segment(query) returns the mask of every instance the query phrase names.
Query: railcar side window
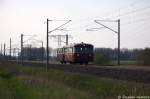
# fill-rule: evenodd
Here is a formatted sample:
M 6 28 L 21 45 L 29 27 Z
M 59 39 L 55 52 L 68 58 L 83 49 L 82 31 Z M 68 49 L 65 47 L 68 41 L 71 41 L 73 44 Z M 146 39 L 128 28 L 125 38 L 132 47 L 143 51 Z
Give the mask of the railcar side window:
M 64 52 L 67 53 L 68 52 L 68 48 L 64 48 Z
M 73 52 L 73 48 L 71 46 L 69 49 L 68 47 L 68 52 L 71 53 Z

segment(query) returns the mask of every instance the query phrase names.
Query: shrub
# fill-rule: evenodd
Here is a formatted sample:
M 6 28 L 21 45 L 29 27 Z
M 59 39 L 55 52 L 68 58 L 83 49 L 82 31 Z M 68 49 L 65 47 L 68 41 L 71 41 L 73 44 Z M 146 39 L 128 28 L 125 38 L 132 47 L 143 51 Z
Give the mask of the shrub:
M 138 58 L 138 63 L 144 65 L 150 65 L 150 48 L 147 48 L 141 51 L 140 52 Z
M 102 54 L 99 52 L 97 53 L 95 53 L 94 62 L 96 64 L 104 65 L 109 63 L 110 62 L 110 58 L 106 55 Z

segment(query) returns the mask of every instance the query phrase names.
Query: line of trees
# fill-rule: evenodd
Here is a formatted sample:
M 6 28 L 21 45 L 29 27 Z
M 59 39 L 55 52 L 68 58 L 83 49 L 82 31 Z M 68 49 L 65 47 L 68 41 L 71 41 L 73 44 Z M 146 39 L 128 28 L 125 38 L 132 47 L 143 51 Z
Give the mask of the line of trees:
M 150 65 L 150 48 L 147 48 L 143 49 L 121 49 L 121 51 L 120 55 L 121 61 L 136 61 L 137 64 L 144 65 Z M 100 64 L 105 65 L 106 63 L 106 65 L 111 63 L 112 61 L 116 61 L 117 59 L 117 49 L 105 48 L 95 48 L 94 53 L 95 57 L 94 55 L 94 63 L 96 64 Z M 23 58 L 24 60 L 28 60 L 37 61 L 46 60 L 46 49 L 44 48 L 36 48 L 24 47 L 23 50 Z M 49 54 L 51 60 L 55 60 L 56 62 L 56 51 L 50 48 L 51 49 L 49 49 L 51 53 L 50 52 L 50 56 Z M 7 60 L 11 58 L 9 57 L 11 56 L 7 55 L 5 56 L 5 60 Z M 4 60 L 4 58 L 2 54 L 0 54 L 0 60 Z M 18 59 L 22 58 L 20 57 L 20 53 L 18 53 L 17 59 Z M 16 57 L 14 56 L 12 56 L 11 59 L 16 59 Z M 53 50 L 53 54 L 52 52 Z
M 150 65 L 150 48 L 146 48 L 143 50 L 141 50 L 139 54 L 137 59 L 139 64 L 144 65 Z
M 150 65 L 150 48 L 146 48 L 144 49 L 121 49 L 120 57 L 121 61 L 136 61 L 136 64 L 145 65 Z M 95 52 L 94 50 L 95 56 L 94 63 L 99 64 L 106 65 L 104 64 L 109 64 L 113 61 L 116 61 L 118 56 L 117 55 L 117 49 L 105 48 L 95 48 Z
M 36 61 L 37 60 L 42 61 L 40 60 L 45 60 L 45 49 L 43 48 L 36 48 L 24 47 L 22 51 L 23 59 L 26 60 L 31 60 Z M 20 57 L 20 52 L 19 54 L 19 59 Z

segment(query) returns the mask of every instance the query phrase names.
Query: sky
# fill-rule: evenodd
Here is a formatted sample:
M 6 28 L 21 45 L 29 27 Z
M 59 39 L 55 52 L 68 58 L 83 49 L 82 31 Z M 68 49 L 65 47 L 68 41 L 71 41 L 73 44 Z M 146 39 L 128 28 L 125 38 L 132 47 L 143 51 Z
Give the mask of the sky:
M 121 37 L 121 48 L 141 48 L 150 47 L 150 7 L 150 0 L 0 0 L 0 44 L 6 43 L 6 46 L 9 47 L 9 39 L 12 38 L 12 43 L 14 47 L 20 46 L 20 35 L 24 33 L 24 41 L 32 37 L 29 35 L 37 35 L 33 38 L 44 41 L 46 47 L 46 19 L 53 20 L 72 20 L 60 29 L 64 29 L 67 31 L 63 31 L 57 30 L 52 32 L 48 35 L 59 35 L 59 34 L 63 35 L 68 34 L 72 36 L 69 39 L 69 43 L 76 43 L 83 42 L 92 44 L 96 47 L 117 48 L 117 34 L 114 32 L 109 30 L 94 22 L 94 20 L 116 20 L 120 19 L 121 24 L 120 27 L 121 33 L 120 31 Z M 50 31 L 57 27 L 66 22 L 67 21 L 49 21 L 49 29 Z M 100 21 L 101 23 L 114 30 L 117 31 L 117 22 L 104 22 Z M 55 48 L 57 47 L 57 40 L 53 38 L 50 38 L 49 46 Z M 40 46 L 40 41 L 33 45 Z M 25 42 L 23 44 L 34 43 L 29 41 Z M 92 31 L 86 31 L 90 29 Z M 64 44 L 62 42 L 62 47 Z

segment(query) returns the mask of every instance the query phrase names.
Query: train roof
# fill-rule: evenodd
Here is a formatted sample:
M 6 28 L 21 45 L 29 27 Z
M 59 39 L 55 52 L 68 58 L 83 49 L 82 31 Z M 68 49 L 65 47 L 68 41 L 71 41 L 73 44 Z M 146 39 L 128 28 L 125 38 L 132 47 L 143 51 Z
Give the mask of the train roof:
M 85 45 L 94 46 L 91 44 L 86 43 L 80 42 L 82 43 L 77 43 L 71 44 L 67 46 L 63 46 L 66 47 L 72 47 L 76 46 Z

